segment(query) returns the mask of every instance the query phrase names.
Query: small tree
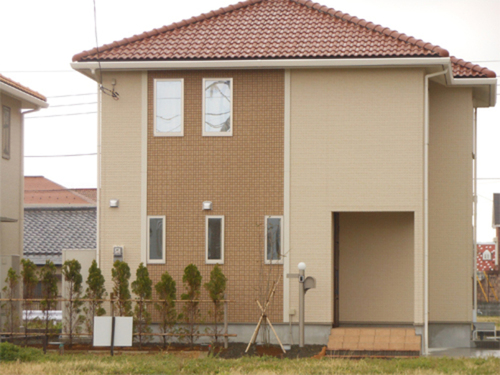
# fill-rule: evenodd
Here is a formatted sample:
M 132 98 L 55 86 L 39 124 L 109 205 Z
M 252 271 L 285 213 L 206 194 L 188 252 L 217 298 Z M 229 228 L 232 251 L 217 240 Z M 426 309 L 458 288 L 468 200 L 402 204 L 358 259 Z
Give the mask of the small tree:
M 224 294 L 226 287 L 227 278 L 226 278 L 218 264 L 217 263 L 210 273 L 210 281 L 204 284 L 205 289 L 209 292 L 210 298 L 214 305 L 214 309 L 212 313 L 213 317 L 213 333 L 215 336 L 215 344 L 218 345 L 218 329 L 217 325 L 220 317 L 223 312 L 220 308 L 221 306 L 221 302 L 224 298 Z
M 25 337 L 25 345 L 27 345 L 28 339 L 27 331 L 28 329 L 28 325 L 31 315 L 32 305 L 32 301 L 30 300 L 34 298 L 35 290 L 36 286 L 38 282 L 37 267 L 31 260 L 27 259 L 22 259 L 21 262 L 22 267 L 21 274 L 23 286 L 23 295 L 24 303 L 23 310 L 26 312 L 23 314 Z
M 18 325 L 19 321 L 18 312 L 17 314 L 16 303 L 12 300 L 17 297 L 17 290 L 19 283 L 19 276 L 14 269 L 10 266 L 7 276 L 5 280 L 6 286 L 2 289 L 4 297 L 9 300 L 1 305 L 2 308 L 5 308 L 5 312 L 8 318 L 5 324 L 5 329 L 14 334 L 15 329 Z
M 86 293 L 84 298 L 92 300 L 87 303 L 87 307 L 82 308 L 87 318 L 86 320 L 87 332 L 92 335 L 92 342 L 93 340 L 93 326 L 94 316 L 103 316 L 106 312 L 102 306 L 103 302 L 102 299 L 107 295 L 104 284 L 105 284 L 105 280 L 99 268 L 98 268 L 96 260 L 93 260 L 89 270 L 89 274 L 87 280 L 87 286 Z
M 137 295 L 138 299 L 135 305 L 134 312 L 135 327 L 138 333 L 139 339 L 139 348 L 142 348 L 143 333 L 147 332 L 150 333 L 152 329 L 148 326 L 151 324 L 151 315 L 145 305 L 145 300 L 152 298 L 152 280 L 150 279 L 147 267 L 145 267 L 141 262 L 136 272 L 136 280 L 132 284 L 132 292 Z
M 65 331 L 69 331 L 69 346 L 72 348 L 73 332 L 79 333 L 83 317 L 79 315 L 81 311 L 82 302 L 80 300 L 82 289 L 82 285 L 81 264 L 76 260 L 68 260 L 63 263 L 62 272 L 63 276 L 66 283 L 67 295 L 68 300 L 65 304 L 67 315 L 65 318 L 66 327 Z
M 49 311 L 54 309 L 57 301 L 56 301 L 58 294 L 58 289 L 57 284 L 58 280 L 56 274 L 56 268 L 53 262 L 47 260 L 45 264 L 40 271 L 40 280 L 42 284 L 42 295 L 41 308 L 44 314 L 45 320 L 45 335 L 44 339 L 43 348 L 44 353 L 46 353 L 48 336 L 48 332 L 50 319 Z
M 200 317 L 199 302 L 200 290 L 202 281 L 202 277 L 197 267 L 193 264 L 189 264 L 184 271 L 183 279 L 182 279 L 187 292 L 181 295 L 181 299 L 186 301 L 183 306 L 184 314 L 184 318 L 188 326 L 187 334 L 191 348 L 194 345 L 195 335 L 198 331 L 197 323 Z
M 129 288 L 129 280 L 131 275 L 128 263 L 118 260 L 113 263 L 112 273 L 113 289 L 114 297 L 117 301 L 116 302 L 116 306 L 119 316 L 132 316 L 131 301 L 131 294 Z
M 155 289 L 161 302 L 155 304 L 155 308 L 160 312 L 160 327 L 163 334 L 169 333 L 177 320 L 177 314 L 175 309 L 176 289 L 176 283 L 167 271 L 161 276 L 161 280 L 155 285 Z M 163 335 L 163 344 L 165 349 L 167 343 L 167 336 Z

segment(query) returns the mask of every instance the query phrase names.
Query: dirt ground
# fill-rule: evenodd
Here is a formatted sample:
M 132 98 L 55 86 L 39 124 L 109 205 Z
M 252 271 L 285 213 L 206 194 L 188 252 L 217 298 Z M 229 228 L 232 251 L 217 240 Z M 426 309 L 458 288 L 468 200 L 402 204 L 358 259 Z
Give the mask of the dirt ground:
M 260 346 L 252 345 L 247 353 L 245 353 L 247 343 L 230 343 L 228 349 L 224 349 L 222 346 L 196 345 L 192 348 L 187 345 L 175 344 L 171 344 L 164 348 L 162 344 L 151 344 L 143 345 L 141 350 L 135 342 L 133 347 L 115 347 L 116 354 L 131 352 L 135 354 L 147 353 L 169 352 L 176 353 L 183 352 L 187 354 L 190 352 L 210 352 L 217 357 L 225 359 L 236 359 L 245 356 L 264 356 L 293 359 L 300 358 L 309 358 L 318 355 L 323 349 L 323 345 L 307 345 L 303 348 L 299 348 L 298 345 L 294 345 L 284 354 L 279 345 Z M 96 354 L 100 353 L 105 354 L 110 352 L 110 347 L 93 347 L 92 345 L 84 343 L 74 343 L 71 348 L 66 342 L 64 349 L 64 354 L 75 353 L 88 353 L 89 351 Z M 50 340 L 47 348 L 50 351 L 59 351 L 59 345 L 50 343 L 59 340 Z M 42 348 L 41 343 L 30 343 L 28 347 Z M 23 346 L 24 342 L 20 340 L 15 340 L 18 345 Z
M 265 355 L 280 358 L 287 358 L 291 359 L 302 358 L 309 358 L 319 354 L 324 347 L 320 345 L 308 345 L 301 348 L 297 345 L 292 346 L 291 349 L 283 353 L 279 345 L 259 346 L 252 345 L 247 354 L 244 353 L 248 344 L 242 343 L 230 343 L 228 349 L 222 349 L 219 355 L 220 358 L 231 359 L 243 357 L 244 355 L 253 356 L 261 356 Z

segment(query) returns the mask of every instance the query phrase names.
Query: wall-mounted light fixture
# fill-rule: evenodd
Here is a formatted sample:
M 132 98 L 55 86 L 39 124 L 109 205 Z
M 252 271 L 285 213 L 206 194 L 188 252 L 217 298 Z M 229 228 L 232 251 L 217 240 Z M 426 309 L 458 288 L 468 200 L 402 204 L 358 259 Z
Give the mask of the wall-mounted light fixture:
M 204 201 L 202 205 L 202 210 L 212 210 L 212 202 L 210 201 Z
M 119 206 L 119 200 L 117 199 L 110 199 L 109 203 L 109 207 L 114 208 L 118 208 Z

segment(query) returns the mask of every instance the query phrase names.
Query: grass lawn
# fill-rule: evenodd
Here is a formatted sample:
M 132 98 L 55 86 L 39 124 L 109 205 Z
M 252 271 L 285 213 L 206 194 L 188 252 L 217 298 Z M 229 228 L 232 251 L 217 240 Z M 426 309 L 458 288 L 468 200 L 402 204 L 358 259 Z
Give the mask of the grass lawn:
M 1 361 L 0 366 L 0 374 L 30 374 L 56 375 L 65 374 L 72 375 L 87 374 L 217 374 L 260 374 L 264 375 L 283 374 L 432 374 L 487 374 L 498 375 L 500 371 L 500 358 L 482 359 L 421 358 L 411 359 L 378 360 L 310 359 L 294 359 L 296 360 L 252 357 L 230 360 L 209 357 L 201 359 L 186 359 L 167 354 L 143 355 L 121 355 L 113 357 L 101 355 L 67 354 L 60 356 L 56 354 L 42 354 L 33 352 L 30 356 L 19 361 Z
M 495 322 L 495 323 L 497 330 L 500 330 L 500 316 L 478 316 L 477 319 L 478 322 Z

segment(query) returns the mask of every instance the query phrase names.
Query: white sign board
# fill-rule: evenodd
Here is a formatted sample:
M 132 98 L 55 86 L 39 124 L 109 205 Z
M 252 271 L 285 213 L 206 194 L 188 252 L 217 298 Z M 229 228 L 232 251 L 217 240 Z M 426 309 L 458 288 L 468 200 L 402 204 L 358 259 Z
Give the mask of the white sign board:
M 121 347 L 132 346 L 133 332 L 133 317 L 115 317 L 114 346 Z M 94 335 L 93 346 L 111 346 L 112 317 L 94 317 Z

